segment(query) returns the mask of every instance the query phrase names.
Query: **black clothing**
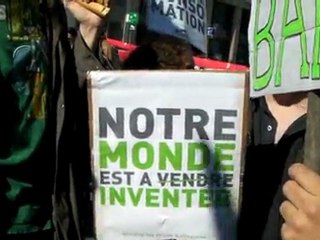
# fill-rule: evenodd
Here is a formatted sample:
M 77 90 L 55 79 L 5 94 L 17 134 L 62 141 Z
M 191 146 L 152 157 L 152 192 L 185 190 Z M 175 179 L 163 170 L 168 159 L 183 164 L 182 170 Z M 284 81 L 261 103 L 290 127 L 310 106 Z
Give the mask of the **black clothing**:
M 277 144 L 274 143 L 277 126 L 277 123 L 268 108 L 264 96 L 263 98 L 253 99 L 251 103 L 252 109 L 252 124 L 250 142 L 247 151 L 244 173 L 243 184 L 243 198 L 240 215 L 238 229 L 238 239 L 241 240 L 253 239 L 274 240 L 280 239 L 280 232 L 282 221 L 279 211 L 279 208 L 283 200 L 282 191 L 283 183 L 288 179 L 287 168 L 297 161 L 299 152 L 303 147 L 303 141 L 305 133 L 306 123 L 306 117 L 304 116 L 298 119 L 291 125 Z

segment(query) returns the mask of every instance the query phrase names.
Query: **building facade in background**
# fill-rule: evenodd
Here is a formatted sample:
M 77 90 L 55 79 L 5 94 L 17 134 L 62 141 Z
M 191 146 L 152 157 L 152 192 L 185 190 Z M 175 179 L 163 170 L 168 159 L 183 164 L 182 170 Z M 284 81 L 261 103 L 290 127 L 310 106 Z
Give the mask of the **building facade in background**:
M 250 17 L 250 0 L 207 0 L 208 9 L 212 9 L 208 13 L 208 52 L 209 57 L 213 59 L 231 62 L 249 66 L 248 43 L 248 38 L 247 33 Z
M 248 48 L 247 31 L 250 15 L 250 0 L 207 0 L 208 48 L 208 55 L 204 56 L 212 59 L 240 64 L 248 66 L 249 59 L 248 54 Z M 146 19 L 146 0 L 110 0 L 111 11 L 109 15 L 107 30 L 106 34 L 110 38 L 116 39 L 121 41 L 138 45 L 148 40 L 150 34 L 145 25 Z

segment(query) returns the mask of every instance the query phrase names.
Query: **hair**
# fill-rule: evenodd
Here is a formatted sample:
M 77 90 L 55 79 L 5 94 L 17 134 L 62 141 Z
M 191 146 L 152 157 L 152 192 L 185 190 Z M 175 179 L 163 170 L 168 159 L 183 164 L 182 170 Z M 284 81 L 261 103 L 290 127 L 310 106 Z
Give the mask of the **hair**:
M 159 69 L 158 58 L 156 51 L 149 45 L 143 45 L 138 47 L 130 53 L 126 60 L 123 62 L 122 69 L 129 70 L 135 69 L 138 70 L 144 70 L 142 69 L 151 70 Z
M 161 36 L 155 40 L 149 43 L 142 45 L 134 50 L 130 54 L 123 64 L 123 69 L 145 69 L 149 70 L 164 69 L 194 69 L 194 64 L 192 54 L 192 50 L 190 46 L 186 41 L 173 37 L 165 35 L 166 36 Z
M 112 58 L 112 54 L 113 46 L 105 39 L 101 41 L 101 48 L 103 55 L 109 59 L 110 61 Z

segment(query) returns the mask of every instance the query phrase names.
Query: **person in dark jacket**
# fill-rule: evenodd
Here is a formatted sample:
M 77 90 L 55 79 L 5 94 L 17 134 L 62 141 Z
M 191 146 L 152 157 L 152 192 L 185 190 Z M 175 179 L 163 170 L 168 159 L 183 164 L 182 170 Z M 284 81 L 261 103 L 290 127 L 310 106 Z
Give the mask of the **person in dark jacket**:
M 302 152 L 306 127 L 307 92 L 294 93 L 268 96 L 252 100 L 252 128 L 245 166 L 243 186 L 243 200 L 238 229 L 239 229 L 238 239 L 287 240 L 320 239 L 319 225 L 320 199 L 319 195 L 320 183 L 320 176 L 301 164 L 303 156 Z
M 60 184 L 57 191 L 61 197 L 55 208 L 57 213 L 54 217 L 56 225 L 56 233 L 57 239 L 70 240 L 82 239 L 94 236 L 93 217 L 93 207 L 91 199 L 92 188 L 91 185 L 92 181 L 90 157 L 89 130 L 89 120 L 87 96 L 87 71 L 98 70 L 111 70 L 119 68 L 119 61 L 116 49 L 112 49 L 112 55 L 110 60 L 105 54 L 102 47 L 104 39 L 101 38 L 104 25 L 107 16 L 103 18 L 84 8 L 74 0 L 63 0 L 64 6 L 74 17 L 79 23 L 79 30 L 74 45 L 74 55 L 77 77 L 78 96 L 73 107 L 75 111 L 74 120 L 75 124 L 73 130 L 73 135 L 70 141 L 74 147 L 66 165 L 62 162 L 62 168 L 57 173 L 57 178 L 56 182 Z M 107 5 L 109 0 L 99 1 L 99 3 Z

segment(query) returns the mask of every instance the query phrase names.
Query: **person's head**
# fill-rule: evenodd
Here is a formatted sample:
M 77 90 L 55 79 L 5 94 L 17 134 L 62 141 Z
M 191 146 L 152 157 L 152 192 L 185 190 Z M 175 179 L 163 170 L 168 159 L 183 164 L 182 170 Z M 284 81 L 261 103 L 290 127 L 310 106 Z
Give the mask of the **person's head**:
M 185 41 L 181 39 L 169 36 L 163 36 L 152 42 L 151 45 L 157 54 L 159 67 L 161 69 L 194 69 L 194 64 L 191 46 Z
M 155 40 L 141 46 L 132 51 L 128 57 L 123 64 L 123 69 L 141 69 L 151 70 L 164 69 L 181 69 L 179 70 L 188 69 L 194 69 L 194 65 L 192 53 L 192 49 L 188 43 L 180 39 L 175 38 L 170 36 L 161 36 Z
M 75 28 L 71 27 L 69 27 L 68 30 L 68 39 L 71 46 L 72 47 L 73 47 L 75 39 L 76 39 L 77 35 L 77 30 Z
M 130 53 L 126 60 L 123 62 L 122 69 L 127 70 L 154 70 L 159 69 L 158 57 L 156 52 L 148 43 L 147 45 L 143 45 L 138 47 Z

